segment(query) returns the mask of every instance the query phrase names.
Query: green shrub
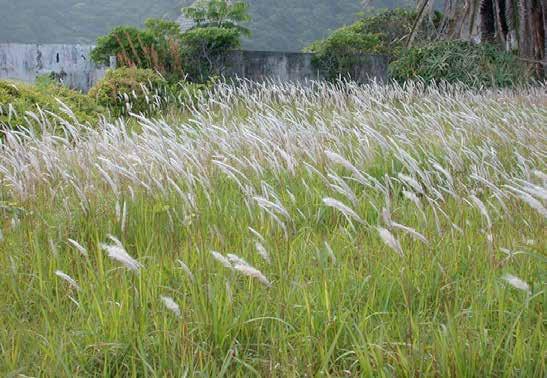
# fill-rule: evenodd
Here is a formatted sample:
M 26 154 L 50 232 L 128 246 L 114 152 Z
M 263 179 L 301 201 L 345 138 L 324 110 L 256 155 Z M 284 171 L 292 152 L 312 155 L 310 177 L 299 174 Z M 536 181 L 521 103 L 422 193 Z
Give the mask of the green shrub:
M 341 75 L 351 74 L 352 68 L 359 64 L 361 55 L 365 53 L 376 53 L 397 56 L 402 47 L 406 44 L 409 35 L 414 25 L 417 15 L 414 10 L 394 9 L 366 17 L 351 25 L 336 30 L 326 39 L 314 42 L 304 51 L 315 53 L 313 63 L 324 75 L 328 79 L 334 79 Z M 432 26 L 426 21 L 418 27 L 415 40 L 418 45 L 432 39 L 434 26 L 440 22 L 440 14 L 435 13 Z
M 363 52 L 377 52 L 380 41 L 378 34 L 363 34 L 357 33 L 352 27 L 348 27 L 337 30 L 326 39 L 310 46 L 310 50 L 315 52 L 312 62 L 316 68 L 320 70 L 327 79 L 331 80 L 335 79 L 340 75 L 349 74 L 352 72 L 352 68 L 359 64 L 360 56 Z
M 56 122 L 56 117 L 46 113 L 51 112 L 69 122 L 74 123 L 72 115 L 64 111 L 62 105 L 55 99 L 59 100 L 69 108 L 79 122 L 91 124 L 95 123 L 104 110 L 92 99 L 81 93 L 53 83 L 45 78 L 41 78 L 36 85 L 0 80 L 0 125 L 10 127 L 27 126 L 36 124 L 32 117 L 26 112 L 38 113 L 40 108 L 43 111 L 49 121 Z
M 98 38 L 96 46 L 91 53 L 91 59 L 98 64 L 108 64 L 110 56 L 114 56 L 118 57 L 123 54 L 124 58 L 119 62 L 122 64 L 126 61 L 125 56 L 128 61 L 139 63 L 146 62 L 145 51 L 145 47 L 153 44 L 153 39 L 151 34 L 132 26 L 120 26 L 113 29 L 109 34 Z
M 188 80 L 202 83 L 207 82 L 210 76 L 221 74 L 223 60 L 227 51 L 239 47 L 242 34 L 248 35 L 248 30 L 238 25 L 236 21 L 243 21 L 248 19 L 247 8 L 244 3 L 238 2 L 231 4 L 223 0 L 215 0 L 201 4 L 210 8 L 185 8 L 196 20 L 197 26 L 183 33 L 175 22 L 156 19 L 150 19 L 146 21 L 144 30 L 129 26 L 116 27 L 109 35 L 98 38 L 97 45 L 91 53 L 92 60 L 99 64 L 108 64 L 110 56 L 115 56 L 119 67 L 146 69 L 151 69 L 159 73 L 170 83 Z
M 222 66 L 226 52 L 239 47 L 241 34 L 239 30 L 234 28 L 214 27 L 205 27 L 190 29 L 181 36 L 182 47 L 185 72 L 190 80 L 198 82 L 205 82 L 212 76 L 222 74 Z
M 107 71 L 105 77 L 100 81 L 90 90 L 88 95 L 92 98 L 96 100 L 99 105 L 109 108 L 114 116 L 119 116 L 130 112 L 138 114 L 150 114 L 160 109 L 165 98 L 167 82 L 162 76 L 150 69 L 142 69 L 131 67 L 125 67 Z
M 399 59 L 390 64 L 390 73 L 395 80 L 402 82 L 409 80 L 420 79 L 428 83 L 433 81 L 460 82 L 472 87 L 506 87 L 525 82 L 528 76 L 524 67 L 515 56 L 498 50 L 495 46 L 485 43 L 477 45 L 468 42 L 456 41 L 443 41 L 420 47 L 412 48 L 403 52 Z
M 122 26 L 115 28 L 110 34 L 98 38 L 97 45 L 91 53 L 91 57 L 94 62 L 101 64 L 108 64 L 110 56 L 116 56 L 118 67 L 136 67 L 144 69 L 152 69 L 159 72 L 167 78 L 177 80 L 183 75 L 180 48 L 180 28 L 176 22 L 157 19 L 148 19 L 145 23 L 145 29 L 141 30 L 130 26 Z

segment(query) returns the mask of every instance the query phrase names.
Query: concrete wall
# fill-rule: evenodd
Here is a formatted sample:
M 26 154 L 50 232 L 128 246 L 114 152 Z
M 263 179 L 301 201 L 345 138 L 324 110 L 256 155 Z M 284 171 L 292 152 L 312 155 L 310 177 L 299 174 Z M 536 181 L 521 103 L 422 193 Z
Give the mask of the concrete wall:
M 90 53 L 93 47 L 88 45 L 62 45 L 0 44 L 0 79 L 14 79 L 29 82 L 33 82 L 38 75 L 47 74 L 54 72 L 67 86 L 87 92 L 94 84 L 104 76 L 106 68 L 97 66 L 90 60 Z M 274 79 L 284 81 L 300 81 L 321 79 L 322 75 L 312 65 L 312 54 L 302 53 L 268 52 L 254 51 L 233 51 L 228 54 L 223 69 L 224 75 L 228 77 L 238 77 L 256 81 L 262 81 L 266 79 Z M 386 80 L 387 76 L 388 58 L 384 56 L 374 55 L 362 55 L 350 74 L 353 80 L 360 82 L 366 82 L 372 79 Z
M 313 66 L 312 62 L 313 54 L 304 53 L 269 52 L 255 51 L 233 51 L 228 54 L 224 69 L 225 76 L 235 76 L 249 79 L 255 81 L 262 81 L 266 79 L 277 79 L 283 81 L 293 81 L 314 80 L 322 79 L 323 75 Z M 352 79 L 358 82 L 364 83 L 374 79 L 385 81 L 388 77 L 388 68 L 389 58 L 386 56 L 369 54 L 360 56 L 357 59 L 359 63 L 352 67 L 352 72 L 348 73 Z
M 90 59 L 90 53 L 93 47 L 88 45 L 72 45 L 50 44 L 45 45 L 23 44 L 0 44 L 0 79 L 14 79 L 29 82 L 34 82 L 37 76 L 53 72 L 69 87 L 86 91 L 96 82 L 104 76 L 105 68 L 96 66 Z
M 307 79 L 316 80 L 321 78 L 320 74 L 313 67 L 311 62 L 313 55 L 304 53 L 265 52 L 259 51 L 233 51 L 227 54 L 224 71 L 224 75 L 228 77 L 237 77 L 244 78 L 255 81 L 262 81 L 266 79 L 274 79 L 284 81 L 302 81 Z

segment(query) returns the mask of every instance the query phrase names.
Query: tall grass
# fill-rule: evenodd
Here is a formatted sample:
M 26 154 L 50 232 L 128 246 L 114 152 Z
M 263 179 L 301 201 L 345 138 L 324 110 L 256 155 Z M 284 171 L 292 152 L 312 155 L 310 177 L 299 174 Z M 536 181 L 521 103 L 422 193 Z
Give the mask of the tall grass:
M 168 119 L 148 119 L 140 116 L 91 126 L 64 123 L 63 129 L 44 123 L 39 131 L 6 130 L 0 153 L 3 238 L 0 244 L 0 373 L 10 376 L 179 376 L 190 375 L 223 376 L 545 376 L 544 320 L 545 224 L 547 189 L 545 127 L 547 120 L 545 87 L 475 92 L 456 86 L 395 86 L 311 83 L 307 85 L 239 82 L 237 86 L 222 83 Z

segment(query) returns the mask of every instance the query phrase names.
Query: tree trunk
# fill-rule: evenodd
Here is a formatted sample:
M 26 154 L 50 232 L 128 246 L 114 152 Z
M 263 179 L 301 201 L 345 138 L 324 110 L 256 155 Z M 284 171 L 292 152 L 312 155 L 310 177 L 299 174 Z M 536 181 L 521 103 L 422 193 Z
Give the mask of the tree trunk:
M 547 49 L 546 33 L 547 29 L 547 9 L 546 0 L 445 0 L 445 17 L 441 25 L 439 32 L 442 38 L 470 41 L 477 43 L 484 42 L 497 43 L 508 51 L 517 50 L 521 58 L 526 61 L 534 62 L 539 74 L 544 70 L 547 63 L 545 53 Z
M 547 27 L 545 11 L 545 0 L 520 0 L 520 5 L 519 22 L 520 27 L 519 36 L 519 52 L 522 57 L 529 60 L 534 60 L 542 63 L 537 65 L 537 69 L 544 68 L 546 64 L 545 59 L 546 43 L 545 38 L 545 34 Z
M 445 0 L 444 19 L 441 25 L 439 33 L 443 38 L 479 42 L 481 41 L 480 24 L 480 8 L 481 0 Z

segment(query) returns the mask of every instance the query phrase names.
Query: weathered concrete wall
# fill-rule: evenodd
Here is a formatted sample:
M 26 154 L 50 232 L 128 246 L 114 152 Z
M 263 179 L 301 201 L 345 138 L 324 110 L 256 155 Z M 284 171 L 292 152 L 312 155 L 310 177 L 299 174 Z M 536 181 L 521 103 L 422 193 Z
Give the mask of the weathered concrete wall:
M 226 77 L 235 76 L 255 81 L 262 81 L 266 79 L 273 79 L 283 81 L 302 81 L 307 79 L 316 80 L 321 78 L 320 74 L 312 66 L 312 60 L 313 54 L 301 53 L 268 52 L 256 51 L 233 51 L 228 54 L 226 60 L 224 73 Z
M 84 91 L 88 90 L 99 80 L 104 76 L 105 68 L 96 66 L 90 59 L 90 53 L 93 47 L 88 45 L 72 45 L 50 44 L 45 45 L 23 44 L 0 44 L 0 79 L 14 79 L 29 82 L 34 82 L 37 76 L 54 72 L 66 86 Z
M 235 76 L 255 81 L 262 81 L 266 79 L 275 79 L 283 81 L 293 81 L 316 80 L 323 78 L 322 73 L 315 68 L 312 63 L 313 54 L 305 53 L 270 52 L 256 51 L 233 51 L 228 54 L 224 69 L 225 76 Z M 371 55 L 363 55 L 357 58 L 359 63 L 352 67 L 352 71 L 347 74 L 354 80 L 362 83 L 367 82 L 373 79 L 384 81 L 388 78 L 388 68 L 389 58 L 386 56 L 369 54 Z
M 85 45 L 64 45 L 0 44 L 0 79 L 15 79 L 33 83 L 38 75 L 54 73 L 61 78 L 65 85 L 86 92 L 99 80 L 104 76 L 106 68 L 96 66 L 89 57 L 93 46 Z M 321 73 L 316 70 L 312 64 L 313 54 L 301 53 L 270 52 L 254 51 L 233 51 L 228 54 L 223 69 L 224 75 L 228 77 L 238 77 L 256 81 L 271 79 L 285 81 L 298 81 L 323 79 Z M 388 58 L 380 55 L 363 55 L 349 74 L 354 81 L 361 82 L 366 82 L 372 79 L 383 80 L 387 79 Z

